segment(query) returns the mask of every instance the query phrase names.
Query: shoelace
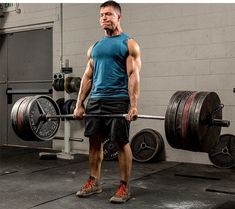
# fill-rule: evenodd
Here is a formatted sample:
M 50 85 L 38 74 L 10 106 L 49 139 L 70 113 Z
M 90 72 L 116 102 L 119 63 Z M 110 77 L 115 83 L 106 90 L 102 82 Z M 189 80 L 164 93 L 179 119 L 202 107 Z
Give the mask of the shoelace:
M 94 185 L 95 181 L 94 179 L 89 178 L 85 184 L 84 183 L 83 189 L 86 189 L 90 188 Z
M 127 193 L 127 186 L 124 184 L 120 184 L 116 192 L 116 195 L 121 197 L 122 196 L 126 195 Z

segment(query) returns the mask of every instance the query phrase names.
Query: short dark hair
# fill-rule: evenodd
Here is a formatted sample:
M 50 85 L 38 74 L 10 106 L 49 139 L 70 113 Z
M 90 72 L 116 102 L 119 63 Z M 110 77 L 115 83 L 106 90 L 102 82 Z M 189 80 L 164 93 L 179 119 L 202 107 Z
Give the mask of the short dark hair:
M 106 7 L 111 6 L 115 9 L 121 14 L 121 8 L 120 4 L 112 0 L 109 0 L 105 2 L 100 5 L 100 9 Z

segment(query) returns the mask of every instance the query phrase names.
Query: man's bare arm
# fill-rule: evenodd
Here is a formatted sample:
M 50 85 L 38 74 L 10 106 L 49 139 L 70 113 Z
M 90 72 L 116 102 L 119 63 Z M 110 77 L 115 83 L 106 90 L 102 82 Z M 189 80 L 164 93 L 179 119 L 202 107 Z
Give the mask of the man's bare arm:
M 88 96 L 90 92 L 92 87 L 93 77 L 93 60 L 91 57 L 91 55 L 92 47 L 90 47 L 87 53 L 88 61 L 85 71 L 82 77 L 81 82 L 80 88 L 77 99 L 76 107 L 74 113 L 75 117 L 81 118 L 84 113 L 84 102 L 87 97 Z
M 131 106 L 128 115 L 128 116 L 131 121 L 135 115 L 136 117 L 138 113 L 137 109 L 137 105 L 140 91 L 140 79 L 141 59 L 141 55 L 139 46 L 134 39 L 129 39 L 128 42 L 129 55 L 127 59 L 127 64 L 128 84 L 128 88 L 130 100 L 130 104 Z

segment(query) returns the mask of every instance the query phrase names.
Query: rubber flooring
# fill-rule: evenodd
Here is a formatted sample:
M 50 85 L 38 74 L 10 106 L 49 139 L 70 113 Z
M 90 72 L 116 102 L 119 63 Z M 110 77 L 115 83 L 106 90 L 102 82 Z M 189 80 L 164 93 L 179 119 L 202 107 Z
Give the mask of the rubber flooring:
M 143 163 L 133 162 L 132 176 L 130 181 L 131 187 L 132 198 L 124 204 L 113 204 L 109 203 L 109 199 L 113 194 L 119 182 L 118 161 L 104 161 L 102 165 L 102 175 L 101 184 L 103 189 L 102 193 L 86 198 L 78 198 L 75 194 L 89 175 L 88 166 L 88 155 L 78 155 L 75 160 L 53 159 L 41 159 L 38 154 L 46 150 L 27 148 L 2 146 L 0 149 L 0 209 L 113 209 L 123 209 L 125 208 L 138 209 L 235 209 L 235 169 L 220 169 L 210 165 L 160 161 L 161 162 Z

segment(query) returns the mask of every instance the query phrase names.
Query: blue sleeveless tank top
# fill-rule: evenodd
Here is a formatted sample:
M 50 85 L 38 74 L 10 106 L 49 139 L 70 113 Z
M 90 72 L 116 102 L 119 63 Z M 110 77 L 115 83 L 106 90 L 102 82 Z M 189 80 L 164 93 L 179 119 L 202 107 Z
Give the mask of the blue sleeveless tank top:
M 128 54 L 128 47 L 127 42 L 129 37 L 126 33 L 122 33 L 115 36 L 105 36 L 99 41 L 95 43 L 92 49 L 91 56 L 94 61 L 93 72 L 93 85 L 91 93 L 91 98 L 109 98 L 128 97 L 128 79 L 126 67 L 126 61 Z

